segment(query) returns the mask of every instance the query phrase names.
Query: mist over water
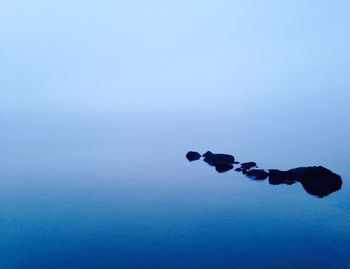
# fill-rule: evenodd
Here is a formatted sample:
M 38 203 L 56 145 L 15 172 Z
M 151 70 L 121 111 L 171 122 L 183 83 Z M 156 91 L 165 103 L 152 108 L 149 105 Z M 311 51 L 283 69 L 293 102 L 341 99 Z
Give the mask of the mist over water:
M 124 2 L 62 1 L 55 3 L 40 1 L 25 2 L 16 0 L 0 2 L 0 238 L 0 268 L 234 268 L 347 268 L 350 264 L 350 224 L 349 181 L 350 128 L 348 122 L 350 94 L 349 88 L 350 34 L 349 4 L 344 1 L 335 3 L 320 1 L 286 3 L 249 1 L 197 2 Z M 234 171 L 219 174 L 202 162 L 188 163 L 184 156 L 189 150 L 208 151 L 233 154 L 239 161 L 255 161 L 265 169 L 287 170 L 297 167 L 324 166 L 343 178 L 342 189 L 322 199 L 307 195 L 300 184 L 272 186 L 266 183 L 253 181 Z

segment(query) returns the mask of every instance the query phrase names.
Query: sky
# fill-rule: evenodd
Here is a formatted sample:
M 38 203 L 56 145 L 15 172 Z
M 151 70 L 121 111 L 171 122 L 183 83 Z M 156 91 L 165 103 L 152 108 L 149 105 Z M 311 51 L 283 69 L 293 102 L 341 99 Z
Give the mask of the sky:
M 229 113 L 235 106 L 235 113 L 241 116 L 253 112 L 263 113 L 272 109 L 292 111 L 296 109 L 305 113 L 314 110 L 322 111 L 324 107 L 337 105 L 340 113 L 346 113 L 349 100 L 350 34 L 349 1 L 341 1 L 185 1 L 39 1 L 1 0 L 0 5 L 0 110 L 3 115 L 22 114 L 30 115 L 91 113 L 100 115 L 146 113 L 189 113 L 199 111 L 215 110 Z M 327 110 L 324 115 L 333 114 Z
M 279 155 L 283 152 L 290 155 L 294 161 L 306 148 L 312 164 L 332 157 L 334 162 L 347 160 L 350 149 L 348 120 L 350 96 L 350 4 L 346 1 L 291 1 L 282 3 L 277 1 L 154 1 L 2 1 L 0 5 L 0 111 L 1 142 L 10 151 L 19 144 L 36 146 L 41 142 L 39 133 L 45 133 L 50 144 L 62 129 L 76 132 L 104 130 L 119 139 L 140 148 L 146 145 L 159 146 L 157 141 L 183 146 L 184 150 L 190 145 L 199 148 L 225 151 L 231 148 L 249 153 L 254 152 Z M 98 135 L 89 142 L 98 145 Z M 265 160 L 271 156 L 258 156 Z

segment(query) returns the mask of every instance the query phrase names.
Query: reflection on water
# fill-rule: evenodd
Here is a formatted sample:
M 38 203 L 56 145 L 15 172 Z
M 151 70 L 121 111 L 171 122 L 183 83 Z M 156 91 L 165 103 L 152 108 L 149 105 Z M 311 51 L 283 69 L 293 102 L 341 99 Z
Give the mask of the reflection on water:
M 299 181 L 307 193 L 322 198 L 332 193 L 341 189 L 342 183 L 341 177 L 330 170 L 321 166 L 301 167 L 296 168 L 285 171 L 281 171 L 277 169 L 270 169 L 266 170 L 262 169 L 251 169 L 258 166 L 255 162 L 246 162 L 241 164 L 235 170 L 254 180 L 264 180 L 268 178 L 270 184 L 273 185 L 285 184 L 290 185 Z M 216 171 L 220 173 L 228 171 L 234 168 L 234 164 L 239 164 L 239 162 L 235 162 L 234 156 L 227 154 L 215 154 L 209 151 L 208 151 L 203 155 L 205 163 L 215 167 Z M 190 161 L 198 160 L 201 156 L 198 152 L 190 151 L 186 154 L 186 158 Z

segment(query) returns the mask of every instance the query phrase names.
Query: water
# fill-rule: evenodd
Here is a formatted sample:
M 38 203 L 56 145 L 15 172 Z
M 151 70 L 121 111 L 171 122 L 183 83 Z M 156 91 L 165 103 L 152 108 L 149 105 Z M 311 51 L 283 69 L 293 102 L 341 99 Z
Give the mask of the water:
M 208 133 L 204 136 L 208 118 L 199 122 L 169 116 L 167 121 L 129 119 L 112 119 L 95 121 L 91 118 L 75 120 L 69 119 L 63 124 L 53 118 L 49 122 L 46 118 L 36 124 L 26 121 L 20 123 L 22 127 L 7 125 L 9 132 L 2 132 L 1 207 L 1 268 L 233 268 L 303 268 L 307 267 L 330 268 L 345 268 L 349 267 L 350 215 L 347 156 L 322 158 L 327 154 L 316 156 L 303 151 L 280 151 L 273 138 L 269 141 L 270 152 L 264 151 L 261 145 L 248 139 L 229 139 L 237 133 L 227 121 L 221 131 L 208 128 Z M 188 149 L 193 148 L 203 151 L 212 144 L 212 148 L 234 154 L 237 158 L 256 161 L 261 165 L 283 169 L 292 168 L 299 164 L 310 165 L 324 165 L 343 177 L 343 186 L 341 190 L 321 199 L 306 194 L 300 184 L 271 186 L 267 183 L 250 180 L 235 171 L 219 174 L 202 161 L 189 163 L 184 156 Z M 214 143 L 215 132 L 223 133 L 218 141 Z M 298 149 L 299 144 L 289 146 Z M 187 129 L 195 122 L 192 130 Z
M 37 0 L 28 2 L 13 0 L 0 2 L 0 269 L 101 268 L 277 268 L 350 268 L 350 191 L 349 184 L 350 128 L 348 123 L 350 94 L 349 88 L 350 38 L 349 3 L 295 1 L 287 3 L 249 1 L 197 2 L 125 2 L 61 1 L 56 3 Z M 261 168 L 286 170 L 298 167 L 321 165 L 340 175 L 343 181 L 342 189 L 323 198 L 317 198 L 306 193 L 301 184 L 273 186 L 266 181 L 254 181 L 232 170 L 225 173 L 219 173 L 202 161 L 188 162 L 184 156 L 189 151 L 231 153 L 240 161 L 256 161 Z

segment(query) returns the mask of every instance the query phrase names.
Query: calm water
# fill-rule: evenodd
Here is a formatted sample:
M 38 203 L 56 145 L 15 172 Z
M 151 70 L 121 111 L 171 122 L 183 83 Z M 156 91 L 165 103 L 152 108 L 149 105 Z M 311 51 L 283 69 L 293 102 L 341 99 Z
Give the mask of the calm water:
M 349 113 L 350 93 L 350 4 L 346 1 L 235 1 L 85 1 L 1 0 L 0 9 L 0 269 L 179 268 L 245 268 L 249 269 L 350 268 L 350 139 Z M 262 182 L 253 181 L 234 171 L 220 174 L 201 160 L 190 164 L 184 156 L 190 150 L 233 154 L 240 161 L 256 161 L 260 167 L 285 170 L 297 167 L 321 165 L 340 175 L 343 181 L 342 189 L 322 199 L 307 194 L 300 184 L 271 186 L 266 180 Z
M 58 118 L 41 116 L 41 121 L 16 118 L 17 122 L 4 120 L 8 131 L 2 132 L 0 207 L 1 218 L 0 225 L 1 236 L 0 249 L 1 268 L 238 268 L 349 268 L 350 234 L 349 172 L 348 159 L 343 142 L 327 136 L 327 141 L 334 141 L 330 149 L 319 136 L 309 140 L 307 134 L 290 141 L 282 141 L 300 132 L 292 129 L 285 137 L 277 126 L 267 130 L 247 125 L 224 115 L 209 115 L 200 121 L 188 116 L 180 118 L 170 115 L 165 120 L 163 116 L 140 120 L 136 118 L 66 118 L 62 122 Z M 231 153 L 241 160 L 256 160 L 261 166 L 285 169 L 306 165 L 324 165 L 342 176 L 344 188 L 322 199 L 308 195 L 300 184 L 272 186 L 266 182 L 253 181 L 234 171 L 220 174 L 201 161 L 189 163 L 183 155 L 192 148 L 203 152 L 207 149 Z

